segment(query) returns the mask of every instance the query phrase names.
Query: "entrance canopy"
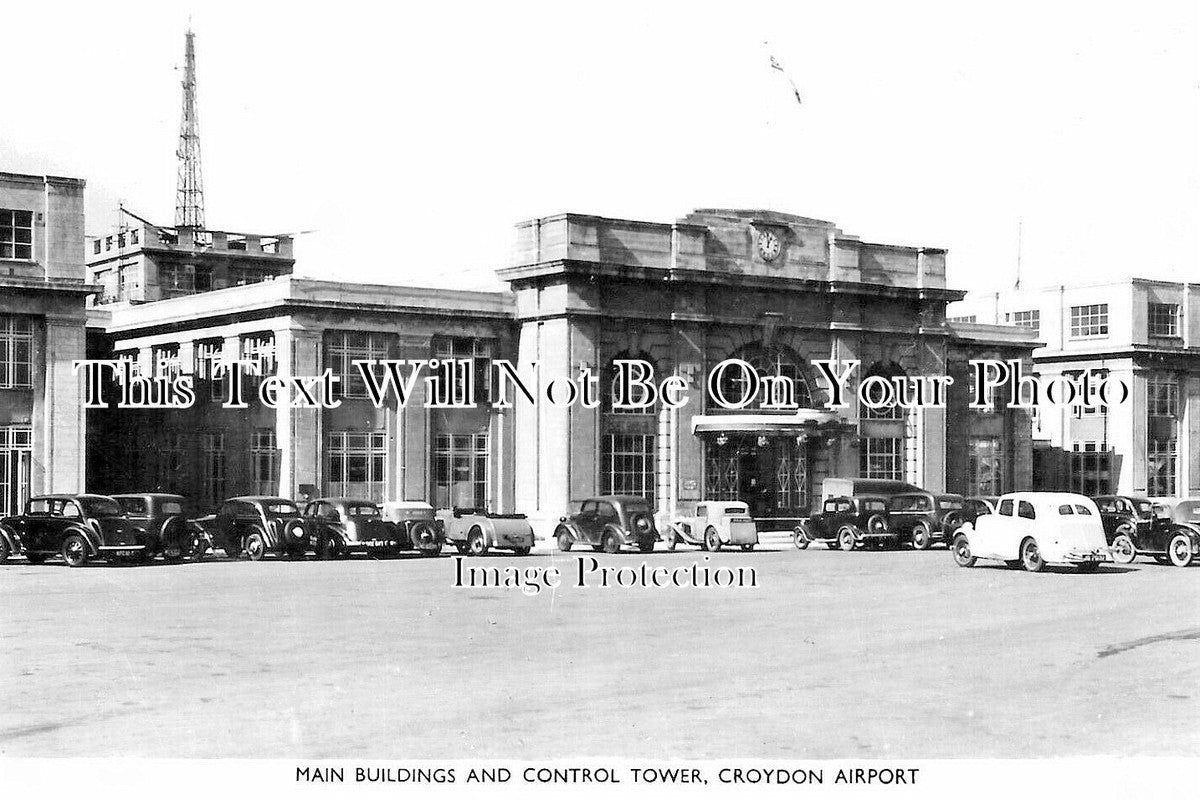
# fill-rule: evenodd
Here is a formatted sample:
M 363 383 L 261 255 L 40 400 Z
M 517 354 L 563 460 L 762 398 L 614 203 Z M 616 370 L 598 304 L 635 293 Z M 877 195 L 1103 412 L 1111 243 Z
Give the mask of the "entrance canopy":
M 813 409 L 801 409 L 795 413 L 787 414 L 733 414 L 699 415 L 692 418 L 692 434 L 711 432 L 754 432 L 766 434 L 796 434 L 822 431 L 835 432 L 855 429 L 854 425 L 831 410 Z

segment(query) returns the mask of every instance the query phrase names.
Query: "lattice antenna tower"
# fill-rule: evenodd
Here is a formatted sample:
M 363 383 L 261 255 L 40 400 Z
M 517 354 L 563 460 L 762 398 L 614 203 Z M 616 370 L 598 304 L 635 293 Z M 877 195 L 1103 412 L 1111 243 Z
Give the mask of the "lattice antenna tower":
M 185 65 L 182 83 L 183 93 L 180 132 L 177 154 L 178 162 L 178 174 L 175 225 L 180 235 L 189 230 L 196 237 L 205 229 L 205 218 L 198 115 L 196 96 L 196 78 L 194 34 L 189 28 L 186 34 Z

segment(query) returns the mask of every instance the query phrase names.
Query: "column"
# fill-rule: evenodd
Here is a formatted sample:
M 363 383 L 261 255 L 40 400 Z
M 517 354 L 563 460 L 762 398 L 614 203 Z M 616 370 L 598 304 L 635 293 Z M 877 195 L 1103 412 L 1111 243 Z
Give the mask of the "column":
M 302 485 L 312 485 L 314 496 L 323 493 L 324 487 L 322 456 L 323 450 L 323 414 L 321 410 L 305 408 L 292 409 L 284 399 L 275 413 L 276 444 L 279 449 L 280 496 L 300 498 Z M 318 375 L 321 371 L 321 337 L 319 333 L 291 327 L 274 330 L 277 373 L 281 378 Z
M 47 317 L 45 329 L 44 366 L 45 371 L 44 396 L 35 397 L 34 420 L 41 416 L 40 432 L 35 426 L 34 455 L 43 465 L 41 486 L 31 485 L 31 492 L 80 492 L 85 490 L 85 457 L 83 391 L 83 372 L 75 373 L 72 366 L 73 361 L 85 358 L 85 330 L 81 320 Z

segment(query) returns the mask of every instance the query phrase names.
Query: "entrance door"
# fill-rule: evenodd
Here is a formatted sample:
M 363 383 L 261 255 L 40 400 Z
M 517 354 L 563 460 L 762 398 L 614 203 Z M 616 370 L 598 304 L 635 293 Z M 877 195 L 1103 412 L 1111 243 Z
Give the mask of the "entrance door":
M 794 435 L 767 435 L 743 432 L 714 436 L 705 441 L 705 500 L 734 500 L 746 502 L 754 518 L 797 518 L 807 514 L 809 497 L 806 443 L 797 441 Z

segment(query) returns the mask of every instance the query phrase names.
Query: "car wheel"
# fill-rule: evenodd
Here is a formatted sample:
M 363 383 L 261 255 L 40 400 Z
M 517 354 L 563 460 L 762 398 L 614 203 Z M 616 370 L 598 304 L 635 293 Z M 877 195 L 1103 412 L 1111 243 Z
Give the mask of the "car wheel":
M 963 534 L 959 534 L 954 537 L 951 547 L 955 563 L 961 567 L 968 568 L 974 566 L 976 562 L 976 558 L 971 554 L 968 537 Z
M 467 544 L 470 555 L 475 556 L 481 556 L 487 553 L 489 548 L 485 537 L 482 531 L 477 527 L 471 529 L 468 538 Z
M 620 541 L 614 532 L 610 531 L 605 533 L 602 538 L 601 545 L 603 552 L 611 554 L 619 553 L 620 549 Z
M 183 552 L 178 542 L 172 542 L 164 546 L 163 551 L 163 558 L 165 562 L 172 563 L 177 563 L 181 561 L 183 557 Z
M 1020 548 L 1021 560 L 1023 567 L 1028 571 L 1034 573 L 1039 572 L 1044 568 L 1045 563 L 1041 556 L 1036 541 L 1031 537 L 1025 539 L 1022 543 Z
M 556 538 L 558 549 L 562 552 L 568 552 L 572 549 L 573 543 L 573 538 L 568 529 L 560 528 L 556 534 Z
M 839 548 L 843 551 L 848 552 L 853 550 L 855 545 L 855 539 L 853 531 L 848 527 L 843 527 L 838 534 L 837 543 Z
M 679 537 L 673 527 L 668 529 L 666 541 L 668 551 L 674 551 L 678 545 Z
M 513 549 L 514 556 L 528 556 L 531 551 L 531 547 L 518 547 Z
M 1114 538 L 1112 546 L 1112 553 L 1115 562 L 1121 564 L 1130 564 L 1135 560 L 1136 554 L 1136 550 L 1133 544 L 1131 537 L 1125 533 L 1121 533 Z
M 5 563 L 11 555 L 11 549 L 7 541 L 4 537 L 0 536 L 0 564 Z
M 912 530 L 912 543 L 914 548 L 918 550 L 926 550 L 930 547 L 932 540 L 932 535 L 928 525 L 925 523 L 920 523 Z
M 1193 559 L 1191 544 L 1191 540 L 1186 534 L 1180 533 L 1172 537 L 1168 546 L 1167 554 L 1171 564 L 1178 567 L 1185 567 L 1189 566 Z
M 711 552 L 717 552 L 721 549 L 722 543 L 719 534 L 715 528 L 710 527 L 705 531 L 704 540 L 704 549 Z
M 803 550 L 807 548 L 811 542 L 806 532 L 801 527 L 797 527 L 794 531 L 793 536 L 793 543 L 796 549 Z
M 741 545 L 741 549 L 746 552 L 752 551 L 756 545 L 753 543 L 747 543 Z
M 266 553 L 266 544 L 261 534 L 256 532 L 249 535 L 246 540 L 245 549 L 248 556 L 252 561 L 261 561 Z
M 331 537 L 326 537 L 323 541 L 319 543 L 318 558 L 322 560 L 331 560 L 337 558 L 340 554 L 340 549 L 339 544 L 335 538 Z
M 71 567 L 79 567 L 85 565 L 88 559 L 88 551 L 86 542 L 82 536 L 78 534 L 71 534 L 64 540 L 61 551 L 64 561 Z

